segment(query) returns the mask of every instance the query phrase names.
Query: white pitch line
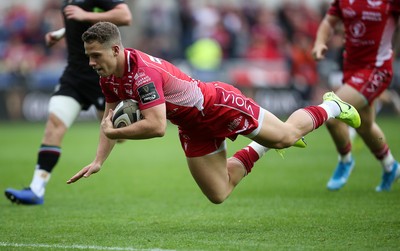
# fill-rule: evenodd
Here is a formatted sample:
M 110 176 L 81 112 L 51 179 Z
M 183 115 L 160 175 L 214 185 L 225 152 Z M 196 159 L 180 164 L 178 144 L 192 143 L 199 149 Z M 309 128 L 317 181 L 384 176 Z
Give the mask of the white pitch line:
M 105 246 L 83 245 L 69 245 L 47 244 L 41 244 L 37 243 L 37 244 L 33 243 L 29 244 L 23 243 L 14 243 L 0 242 L 0 247 L 22 247 L 37 248 L 68 249 L 81 249 L 106 250 L 127 251 L 171 251 L 173 250 L 159 249 L 158 248 L 152 249 L 141 249 L 130 247 L 109 247 Z

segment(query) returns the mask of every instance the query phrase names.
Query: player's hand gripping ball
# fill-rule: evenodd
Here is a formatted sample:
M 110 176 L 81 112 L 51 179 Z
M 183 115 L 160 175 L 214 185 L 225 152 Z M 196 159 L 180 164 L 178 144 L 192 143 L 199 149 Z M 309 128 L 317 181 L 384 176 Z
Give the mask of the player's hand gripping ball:
M 119 128 L 127 126 L 140 120 L 142 117 L 138 104 L 138 102 L 132 99 L 128 99 L 126 100 L 122 100 L 116 107 L 113 112 L 112 122 L 114 127 L 115 128 Z

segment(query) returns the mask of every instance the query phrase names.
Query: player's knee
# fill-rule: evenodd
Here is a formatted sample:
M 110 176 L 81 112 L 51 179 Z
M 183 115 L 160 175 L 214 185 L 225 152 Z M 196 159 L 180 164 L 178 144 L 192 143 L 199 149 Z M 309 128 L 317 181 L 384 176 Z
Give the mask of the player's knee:
M 67 130 L 67 128 L 63 122 L 54 115 L 52 114 L 50 114 L 46 125 L 45 132 L 45 140 L 54 141 L 54 140 L 58 141 L 59 139 L 63 137 Z
M 225 196 L 217 194 L 212 194 L 214 195 L 206 195 L 210 202 L 212 202 L 214 204 L 221 204 L 226 200 L 227 196 Z
M 222 204 L 225 200 L 226 199 L 216 198 L 212 198 L 208 197 L 208 198 L 210 201 L 211 202 L 214 204 Z
M 67 129 L 67 127 L 62 120 L 55 116 L 56 115 L 51 114 L 49 117 L 49 121 L 48 122 L 50 129 L 55 131 L 56 133 L 61 134 L 65 133 L 65 132 Z

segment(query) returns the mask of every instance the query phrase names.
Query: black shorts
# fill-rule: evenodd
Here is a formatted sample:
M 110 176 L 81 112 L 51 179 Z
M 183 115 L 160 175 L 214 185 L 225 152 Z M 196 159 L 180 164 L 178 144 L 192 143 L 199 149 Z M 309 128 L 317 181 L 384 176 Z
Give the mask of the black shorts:
M 99 77 L 95 71 L 90 68 L 90 71 L 77 73 L 67 68 L 60 79 L 60 84 L 56 86 L 53 96 L 61 95 L 70 97 L 74 98 L 77 102 L 81 104 L 83 110 L 88 110 L 92 104 L 95 106 L 98 111 L 104 111 L 105 107 L 105 99 L 100 87 L 99 81 Z

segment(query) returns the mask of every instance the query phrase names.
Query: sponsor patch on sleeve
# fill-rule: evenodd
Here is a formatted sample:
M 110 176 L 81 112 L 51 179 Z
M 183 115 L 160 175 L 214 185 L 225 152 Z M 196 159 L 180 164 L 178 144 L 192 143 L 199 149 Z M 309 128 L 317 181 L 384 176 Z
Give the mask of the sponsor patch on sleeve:
M 156 100 L 160 97 L 155 86 L 153 82 L 146 84 L 138 88 L 139 97 L 140 97 L 142 103 L 145 104 Z

